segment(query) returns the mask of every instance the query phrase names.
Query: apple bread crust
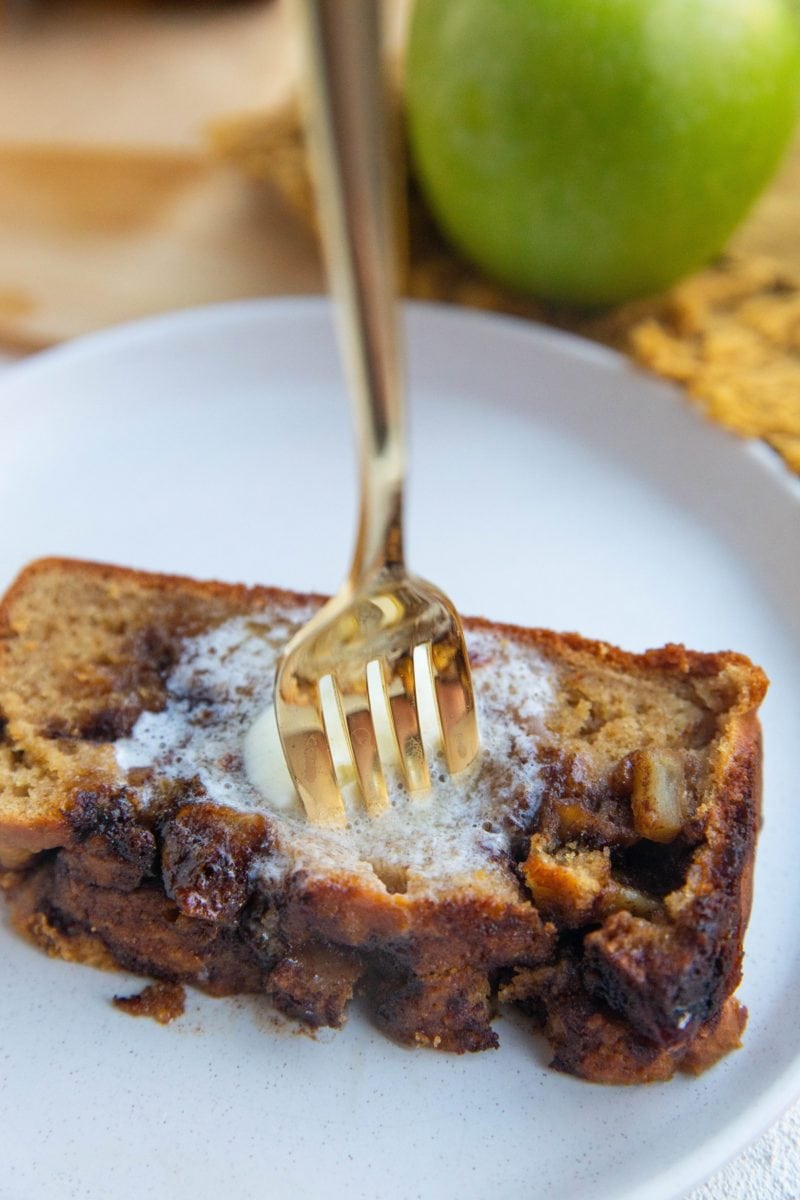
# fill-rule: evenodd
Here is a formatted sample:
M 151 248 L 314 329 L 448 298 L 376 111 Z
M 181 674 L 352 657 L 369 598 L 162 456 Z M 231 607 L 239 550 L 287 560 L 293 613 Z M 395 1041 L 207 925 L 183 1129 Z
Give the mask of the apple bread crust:
M 206 583 L 64 560 L 44 560 L 27 568 L 0 604 L 0 860 L 15 927 L 49 953 L 122 968 L 215 994 L 262 993 L 286 1014 L 312 1026 L 341 1026 L 354 993 L 363 994 L 380 1028 L 402 1042 L 462 1053 L 497 1046 L 497 1006 L 518 1005 L 550 1040 L 556 1068 L 599 1082 L 628 1083 L 667 1079 L 678 1069 L 697 1072 L 738 1043 L 745 1017 L 732 995 L 739 982 L 760 805 L 761 742 L 756 710 L 767 686 L 763 673 L 740 654 L 697 654 L 674 645 L 636 656 L 580 637 L 473 621 L 464 623 L 490 652 L 477 669 L 492 672 L 491 639 L 536 651 L 554 678 L 554 696 L 525 752 L 534 754 L 541 792 L 535 805 L 492 816 L 504 829 L 479 869 L 435 883 L 400 868 L 286 862 L 285 821 L 267 806 L 243 809 L 212 800 L 201 778 L 154 778 L 145 771 L 120 771 L 113 748 L 144 712 L 169 712 L 171 677 L 186 641 L 233 618 L 316 605 L 321 599 L 273 589 Z M 207 722 L 220 719 L 209 701 Z

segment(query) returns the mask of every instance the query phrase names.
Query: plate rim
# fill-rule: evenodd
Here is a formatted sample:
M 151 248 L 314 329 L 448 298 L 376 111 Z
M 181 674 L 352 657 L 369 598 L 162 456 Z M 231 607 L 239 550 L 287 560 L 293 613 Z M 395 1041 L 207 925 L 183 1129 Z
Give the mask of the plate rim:
M 544 347 L 560 351 L 601 368 L 639 376 L 648 387 L 677 399 L 696 424 L 732 441 L 780 484 L 800 503 L 800 476 L 794 475 L 782 459 L 763 439 L 741 436 L 703 414 L 687 392 L 676 383 L 662 378 L 620 351 L 582 335 L 518 315 L 430 300 L 404 299 L 401 306 L 406 328 L 431 316 L 444 322 L 469 323 L 496 329 L 506 327 Z M 228 300 L 147 315 L 108 326 L 35 351 L 5 366 L 0 377 L 0 403 L 6 399 L 5 392 L 18 381 L 62 363 L 77 362 L 98 350 L 105 353 L 141 340 L 146 342 L 168 335 L 173 330 L 191 329 L 198 321 L 234 325 L 243 318 L 251 318 L 260 312 L 293 315 L 326 315 L 332 323 L 333 303 L 325 294 L 307 293 Z

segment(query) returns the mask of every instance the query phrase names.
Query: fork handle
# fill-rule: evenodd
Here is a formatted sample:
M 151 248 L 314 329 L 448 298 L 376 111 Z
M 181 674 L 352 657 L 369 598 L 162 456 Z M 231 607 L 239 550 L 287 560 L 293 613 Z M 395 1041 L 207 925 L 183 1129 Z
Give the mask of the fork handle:
M 349 381 L 359 451 L 361 488 L 359 525 L 351 572 L 353 583 L 380 570 L 403 565 L 402 511 L 405 468 L 405 416 L 400 364 L 396 292 L 398 261 L 395 232 L 399 191 L 393 187 L 390 105 L 386 72 L 382 69 L 381 0 L 299 0 L 310 61 L 308 65 L 307 121 L 329 278 L 336 304 L 340 345 Z

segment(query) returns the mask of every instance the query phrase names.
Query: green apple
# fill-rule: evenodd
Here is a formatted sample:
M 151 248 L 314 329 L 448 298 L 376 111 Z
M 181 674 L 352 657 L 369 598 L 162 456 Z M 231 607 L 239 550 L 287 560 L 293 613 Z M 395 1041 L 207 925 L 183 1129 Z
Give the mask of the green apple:
M 407 100 L 410 140 L 417 176 L 443 232 L 472 260 L 504 283 L 554 301 L 600 305 L 658 291 L 717 254 L 777 167 L 796 121 L 800 91 L 800 0 L 417 0 L 411 26 L 407 67 Z

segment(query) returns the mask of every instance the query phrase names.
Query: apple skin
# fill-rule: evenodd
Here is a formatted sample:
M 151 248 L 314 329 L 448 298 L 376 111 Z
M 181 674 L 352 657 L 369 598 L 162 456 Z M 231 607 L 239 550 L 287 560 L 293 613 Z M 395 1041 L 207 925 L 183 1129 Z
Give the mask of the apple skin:
M 410 143 L 416 174 L 438 223 L 455 246 L 493 277 L 517 289 L 557 302 L 596 307 L 659 291 L 716 255 L 775 171 L 795 126 L 800 94 L 800 0 L 417 0 L 410 28 L 407 64 L 407 106 Z

